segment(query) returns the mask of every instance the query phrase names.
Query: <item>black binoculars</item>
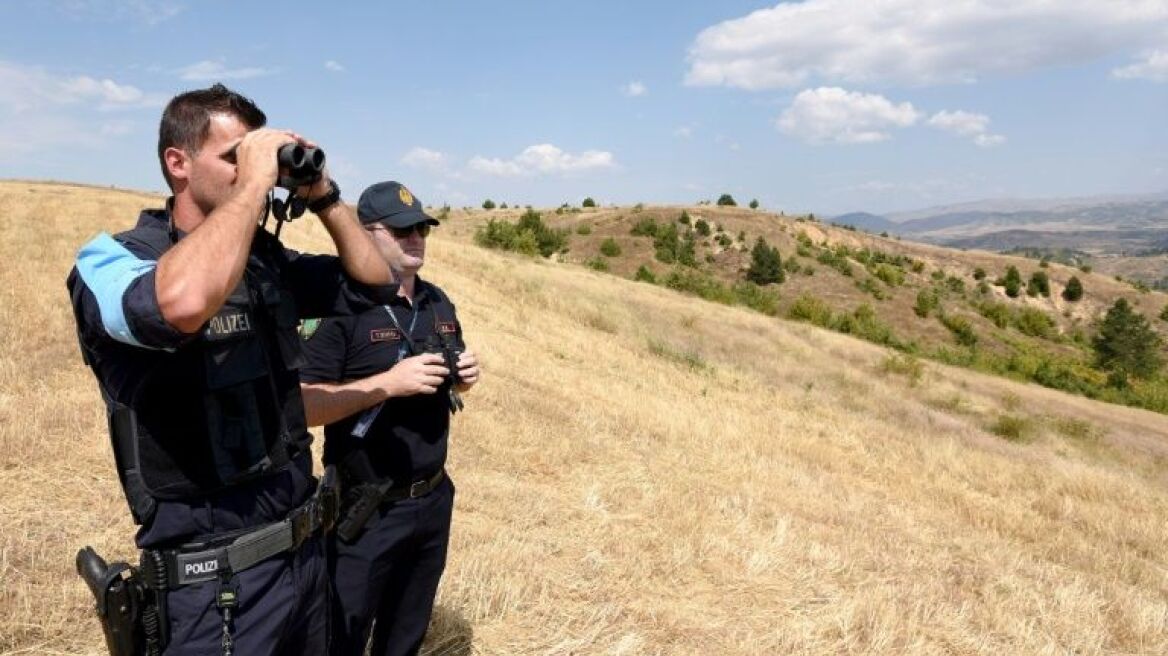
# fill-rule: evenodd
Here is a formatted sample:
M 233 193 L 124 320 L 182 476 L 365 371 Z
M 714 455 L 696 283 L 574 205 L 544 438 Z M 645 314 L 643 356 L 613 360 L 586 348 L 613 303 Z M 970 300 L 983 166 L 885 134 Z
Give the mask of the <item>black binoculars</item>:
M 278 164 L 282 172 L 278 181 L 278 185 L 286 189 L 293 190 L 298 187 L 312 184 L 320 180 L 325 164 L 325 154 L 320 148 L 308 147 L 297 144 L 286 144 L 279 148 L 277 155 Z

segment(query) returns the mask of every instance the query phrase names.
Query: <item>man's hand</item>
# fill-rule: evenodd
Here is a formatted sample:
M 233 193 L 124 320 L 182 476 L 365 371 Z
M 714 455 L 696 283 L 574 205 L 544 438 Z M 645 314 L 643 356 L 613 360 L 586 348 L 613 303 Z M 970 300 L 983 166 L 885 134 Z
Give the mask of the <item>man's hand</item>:
M 286 131 L 264 128 L 260 128 L 246 133 L 236 148 L 237 180 L 236 186 L 240 188 L 260 189 L 263 194 L 275 186 L 278 176 L 277 152 L 282 145 L 303 142 L 296 134 Z
M 389 397 L 400 397 L 421 394 L 434 394 L 450 371 L 443 365 L 444 359 L 441 354 L 428 353 L 403 359 L 382 375 L 384 376 L 383 386 Z
M 456 387 L 461 392 L 465 392 L 478 382 L 480 371 L 476 354 L 470 350 L 464 350 L 460 355 L 457 365 L 462 383 Z

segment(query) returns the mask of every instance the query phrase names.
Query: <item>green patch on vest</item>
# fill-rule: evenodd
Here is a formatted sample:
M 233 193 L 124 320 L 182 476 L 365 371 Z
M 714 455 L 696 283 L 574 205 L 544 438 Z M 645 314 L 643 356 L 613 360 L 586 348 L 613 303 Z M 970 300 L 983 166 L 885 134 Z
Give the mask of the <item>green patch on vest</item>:
M 313 336 L 320 326 L 322 322 L 322 320 L 318 318 L 313 318 L 311 319 L 305 319 L 299 324 L 298 331 L 303 340 L 308 340 Z

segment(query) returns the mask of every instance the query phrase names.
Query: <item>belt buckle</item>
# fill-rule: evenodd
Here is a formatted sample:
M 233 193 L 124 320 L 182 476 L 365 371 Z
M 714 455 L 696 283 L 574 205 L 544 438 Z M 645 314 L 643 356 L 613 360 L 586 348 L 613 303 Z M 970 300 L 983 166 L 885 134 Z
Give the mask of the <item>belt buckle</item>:
M 424 495 L 429 491 L 427 487 L 430 481 L 426 480 L 421 480 L 411 484 L 409 490 L 409 498 L 413 499 Z

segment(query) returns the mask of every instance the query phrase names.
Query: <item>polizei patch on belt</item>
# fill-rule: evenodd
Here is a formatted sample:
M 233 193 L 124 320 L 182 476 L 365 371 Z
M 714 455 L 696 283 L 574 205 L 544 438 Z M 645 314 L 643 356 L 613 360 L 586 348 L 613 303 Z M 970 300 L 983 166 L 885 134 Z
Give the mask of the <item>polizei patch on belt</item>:
M 437 329 L 439 333 L 446 334 L 455 334 L 457 331 L 457 326 L 456 322 L 437 322 Z
M 370 331 L 370 342 L 374 343 L 379 342 L 399 341 L 403 338 L 401 332 L 395 328 L 387 328 L 383 329 L 374 329 Z
M 180 554 L 176 558 L 178 581 L 181 584 L 213 579 L 219 567 L 219 559 L 217 555 L 202 552 L 193 554 Z
M 209 320 L 205 333 L 206 338 L 212 340 L 226 339 L 241 335 L 253 333 L 253 321 L 248 311 L 234 310 L 229 310 L 216 315 Z

